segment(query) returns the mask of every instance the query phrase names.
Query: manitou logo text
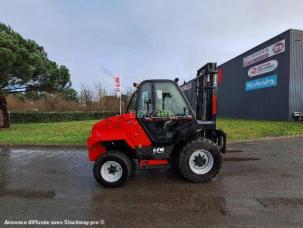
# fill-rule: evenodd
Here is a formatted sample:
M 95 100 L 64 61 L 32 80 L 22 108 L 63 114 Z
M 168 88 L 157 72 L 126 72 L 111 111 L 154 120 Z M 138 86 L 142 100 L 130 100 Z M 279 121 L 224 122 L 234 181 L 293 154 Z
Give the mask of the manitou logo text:
M 153 152 L 154 154 L 159 153 L 164 153 L 164 150 L 166 149 L 162 148 L 153 148 Z

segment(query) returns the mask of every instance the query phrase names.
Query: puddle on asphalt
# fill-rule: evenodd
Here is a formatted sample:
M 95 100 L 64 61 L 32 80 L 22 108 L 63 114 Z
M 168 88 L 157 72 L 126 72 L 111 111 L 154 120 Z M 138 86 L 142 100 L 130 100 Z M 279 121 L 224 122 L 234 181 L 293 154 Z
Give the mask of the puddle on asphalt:
M 56 196 L 55 191 L 31 191 L 23 189 L 13 190 L 5 190 L 5 189 L 0 191 L 0 197 L 10 197 L 17 198 L 36 199 L 52 199 Z
M 172 194 L 168 195 L 162 194 L 164 195 L 158 196 L 153 194 L 151 195 L 139 195 L 135 194 L 133 195 L 115 194 L 111 192 L 107 192 L 104 194 L 98 194 L 94 196 L 91 200 L 92 208 L 94 208 L 101 204 L 104 207 L 109 207 L 115 210 L 121 210 L 122 207 L 124 211 L 129 209 L 128 208 L 136 209 L 144 208 L 147 204 L 150 209 L 153 209 L 163 211 L 173 211 L 177 209 L 196 212 L 201 211 L 205 211 L 205 214 L 215 214 L 223 216 L 227 216 L 229 212 L 227 208 L 225 197 L 217 196 L 197 196 L 191 197 L 187 195 L 185 196 L 181 196 Z
M 296 178 L 299 176 L 297 175 L 286 173 L 281 173 L 283 174 L 279 175 L 280 177 L 285 178 Z
M 303 205 L 303 198 L 298 198 L 280 197 L 267 197 L 265 198 L 257 198 L 256 200 L 264 207 L 274 207 L 285 206 L 302 207 Z
M 245 151 L 239 150 L 228 149 L 226 152 L 227 153 L 238 153 L 243 152 Z
M 260 160 L 260 158 L 256 157 L 224 157 L 223 160 L 226 161 L 251 161 Z
M 0 152 L 0 156 L 3 157 L 0 164 L 0 171 L 1 175 L 0 182 L 0 197 L 22 198 L 27 199 L 53 199 L 56 195 L 56 191 L 32 191 L 28 189 L 24 188 L 16 189 L 7 189 L 7 181 L 8 177 L 7 170 L 11 171 L 13 167 L 9 167 L 10 162 L 21 164 L 27 163 L 28 161 L 32 160 L 38 156 L 42 156 L 45 154 L 41 154 L 39 150 L 31 149 L 16 149 L 6 147 L 2 147 Z M 8 165 L 9 169 L 5 169 Z

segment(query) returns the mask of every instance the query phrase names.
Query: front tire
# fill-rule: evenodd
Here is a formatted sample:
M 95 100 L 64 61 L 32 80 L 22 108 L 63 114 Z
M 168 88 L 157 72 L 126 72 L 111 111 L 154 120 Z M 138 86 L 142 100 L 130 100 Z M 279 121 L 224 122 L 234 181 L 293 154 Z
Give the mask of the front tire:
M 178 170 L 182 177 L 189 181 L 199 183 L 204 183 L 209 181 L 215 177 L 220 170 L 222 161 L 222 157 L 216 144 L 209 140 L 204 138 L 200 138 L 192 141 L 186 144 L 181 150 L 179 154 L 178 161 Z
M 93 170 L 95 180 L 101 185 L 105 187 L 117 187 L 122 185 L 127 182 L 132 174 L 132 164 L 130 158 L 125 154 L 119 151 L 110 151 L 103 155 L 95 162 Z

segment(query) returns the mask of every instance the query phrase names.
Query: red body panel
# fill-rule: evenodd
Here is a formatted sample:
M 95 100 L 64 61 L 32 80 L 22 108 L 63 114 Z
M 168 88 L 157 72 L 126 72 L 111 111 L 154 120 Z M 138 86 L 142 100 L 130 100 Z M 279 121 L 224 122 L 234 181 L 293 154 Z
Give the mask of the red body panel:
M 212 97 L 212 115 L 216 115 L 217 113 L 217 97 L 218 96 L 214 95 Z
M 219 85 L 222 81 L 223 77 L 223 69 L 218 69 L 218 83 Z
M 141 126 L 135 117 L 134 113 L 128 113 L 108 118 L 100 121 L 93 126 L 92 131 L 87 141 L 88 152 L 89 160 L 94 161 L 98 159 L 102 154 L 106 152 L 106 148 L 102 144 L 103 142 L 107 142 L 123 140 L 127 143 L 129 147 L 133 148 L 133 149 L 141 147 L 148 147 L 152 144 L 150 140 Z

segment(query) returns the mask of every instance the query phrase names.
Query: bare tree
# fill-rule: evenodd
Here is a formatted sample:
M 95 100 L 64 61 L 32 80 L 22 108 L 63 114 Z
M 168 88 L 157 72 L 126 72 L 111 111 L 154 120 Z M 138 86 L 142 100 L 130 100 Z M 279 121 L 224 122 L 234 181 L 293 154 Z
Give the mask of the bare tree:
M 89 89 L 83 85 L 81 85 L 81 88 L 79 97 L 79 101 L 82 106 L 86 106 L 85 107 L 87 110 L 92 103 L 93 99 L 93 92 Z
M 106 88 L 100 83 L 99 83 L 95 85 L 95 92 L 94 90 L 95 98 L 96 103 L 97 101 L 98 110 L 103 111 L 105 111 L 104 107 L 105 105 L 105 98 L 108 94 Z
M 4 127 L 9 127 L 9 118 L 7 108 L 7 103 L 5 97 L 0 95 L 0 127 L 6 128 Z
M 56 104 L 63 98 L 58 94 L 45 94 L 45 98 L 44 99 L 45 103 L 49 106 L 49 111 L 51 111 L 55 110 L 55 108 Z

